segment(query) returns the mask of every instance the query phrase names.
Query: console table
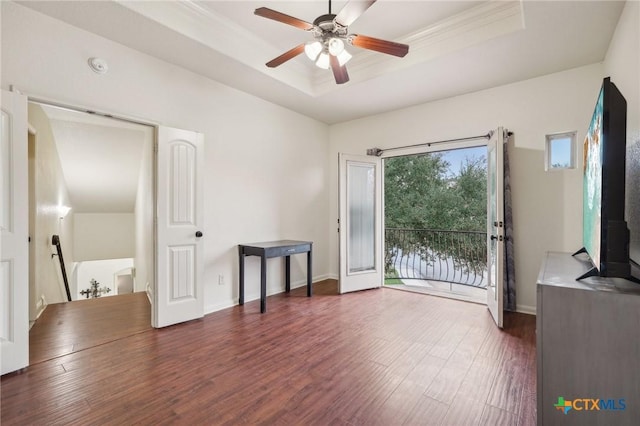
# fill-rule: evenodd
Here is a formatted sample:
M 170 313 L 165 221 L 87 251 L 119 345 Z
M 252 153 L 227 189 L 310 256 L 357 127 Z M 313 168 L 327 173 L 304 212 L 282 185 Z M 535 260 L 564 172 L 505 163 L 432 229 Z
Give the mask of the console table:
M 307 253 L 307 296 L 312 297 L 312 242 L 291 240 L 274 241 L 238 245 L 239 253 L 239 304 L 244 305 L 244 260 L 245 256 L 259 256 L 261 259 L 261 280 L 260 284 L 261 300 L 261 313 L 266 312 L 266 288 L 267 266 L 266 259 L 277 257 L 285 257 L 285 288 L 286 292 L 290 292 L 290 256 L 294 254 Z
M 637 425 L 640 416 L 640 285 L 620 278 L 591 277 L 579 281 L 575 279 L 592 267 L 589 262 L 566 253 L 548 252 L 545 257 L 537 284 L 537 425 L 580 425 Z M 602 409 L 598 410 L 581 399 L 601 399 Z M 558 398 L 575 403 L 565 414 Z

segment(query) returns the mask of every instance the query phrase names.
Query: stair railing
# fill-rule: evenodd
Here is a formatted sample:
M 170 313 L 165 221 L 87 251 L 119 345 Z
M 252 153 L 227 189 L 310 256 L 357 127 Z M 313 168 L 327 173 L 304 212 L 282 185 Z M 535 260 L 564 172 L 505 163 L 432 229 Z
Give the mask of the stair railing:
M 57 257 L 58 255 L 62 275 L 67 297 L 68 301 L 72 301 L 65 265 L 59 236 L 54 234 L 52 237 L 52 244 L 56 246 L 57 252 Z M 52 254 L 52 257 L 56 255 L 56 254 Z

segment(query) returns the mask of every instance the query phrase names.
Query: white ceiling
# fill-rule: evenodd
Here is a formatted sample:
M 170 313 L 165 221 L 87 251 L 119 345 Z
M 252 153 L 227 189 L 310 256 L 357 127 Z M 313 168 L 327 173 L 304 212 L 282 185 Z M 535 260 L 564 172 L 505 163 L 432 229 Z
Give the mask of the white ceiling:
M 41 105 L 49 119 L 71 203 L 73 213 L 130 213 L 134 212 L 139 177 L 145 142 L 151 135 L 151 129 L 145 126 L 45 105 Z
M 624 4 L 616 1 L 408 1 L 378 0 L 349 28 L 351 32 L 410 44 L 409 54 L 403 59 L 348 46 L 354 57 L 348 65 L 350 81 L 343 85 L 336 85 L 330 70 L 320 70 L 302 55 L 272 70 L 263 64 L 293 47 L 312 38 L 303 30 L 253 15 L 254 8 L 265 6 L 309 22 L 328 11 L 328 1 L 196 1 L 175 2 L 101 1 L 40 2 L 36 1 L 20 2 L 26 6 L 241 90 L 330 124 L 506 84 L 601 61 L 604 57 Z M 333 1 L 333 13 L 337 13 L 346 1 Z

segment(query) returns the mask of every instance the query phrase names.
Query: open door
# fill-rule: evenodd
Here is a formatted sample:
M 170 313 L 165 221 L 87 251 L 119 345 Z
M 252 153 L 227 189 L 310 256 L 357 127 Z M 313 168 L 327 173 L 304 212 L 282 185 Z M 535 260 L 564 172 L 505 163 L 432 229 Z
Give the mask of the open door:
M 339 154 L 339 245 L 340 249 L 339 260 L 339 290 L 343 293 L 379 287 L 382 285 L 384 268 L 382 246 L 382 194 L 381 159 L 376 157 Z
M 195 132 L 163 127 L 158 127 L 157 167 L 157 271 L 156 288 L 153 298 L 152 314 L 154 327 L 162 327 L 203 317 L 204 313 L 203 272 L 203 215 L 204 148 L 203 135 Z
M 29 358 L 29 345 L 28 334 L 29 326 L 28 293 L 29 289 L 28 276 L 28 186 L 27 153 L 28 149 L 27 138 L 28 131 L 27 120 L 27 97 L 17 93 L 2 91 L 0 135 L 0 188 L 1 192 L 0 211 L 1 244 L 0 257 L 0 373 L 5 374 L 28 366 Z
M 487 196 L 488 205 L 487 210 L 487 273 L 488 282 L 487 289 L 487 305 L 498 327 L 503 328 L 503 289 L 504 267 L 504 200 L 503 196 L 504 184 L 504 168 L 503 164 L 504 150 L 504 143 L 503 128 L 498 128 L 492 134 L 487 146 L 488 169 Z

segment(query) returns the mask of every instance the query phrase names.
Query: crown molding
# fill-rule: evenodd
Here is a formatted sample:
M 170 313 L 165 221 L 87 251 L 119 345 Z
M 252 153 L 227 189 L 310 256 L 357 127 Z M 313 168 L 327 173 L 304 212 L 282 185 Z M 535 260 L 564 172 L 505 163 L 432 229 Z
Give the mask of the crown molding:
M 459 13 L 421 30 L 414 32 L 394 41 L 410 45 L 409 53 L 403 59 L 375 52 L 368 52 L 355 56 L 349 63 L 350 82 L 357 83 L 389 73 L 405 69 L 420 63 L 426 62 L 509 33 L 525 29 L 523 4 L 520 0 L 505 1 L 499 0 L 492 0 Z M 335 83 L 332 75 L 320 77 L 314 81 L 314 95 L 319 96 L 335 90 Z
M 255 34 L 225 17 L 201 6 L 192 0 L 174 1 L 138 1 L 116 0 L 117 3 L 186 37 L 237 61 L 309 95 L 313 94 L 312 80 L 309 76 L 309 69 L 298 63 L 292 62 L 284 69 L 271 69 L 265 66 L 265 58 L 276 57 L 282 53 Z
M 339 90 L 343 86 L 336 85 L 331 71 L 316 69 L 292 60 L 287 66 L 272 69 L 265 66 L 264 59 L 279 56 L 281 52 L 247 29 L 231 21 L 224 16 L 201 6 L 193 0 L 186 0 L 174 2 L 148 2 L 117 0 L 119 4 L 180 34 L 208 47 L 310 96 L 317 97 Z M 522 0 L 490 0 L 395 41 L 410 45 L 410 51 L 404 59 L 351 47 L 351 51 L 358 49 L 358 54 L 354 55 L 348 66 L 350 81 L 347 85 L 351 85 L 414 66 L 500 36 L 525 29 Z

